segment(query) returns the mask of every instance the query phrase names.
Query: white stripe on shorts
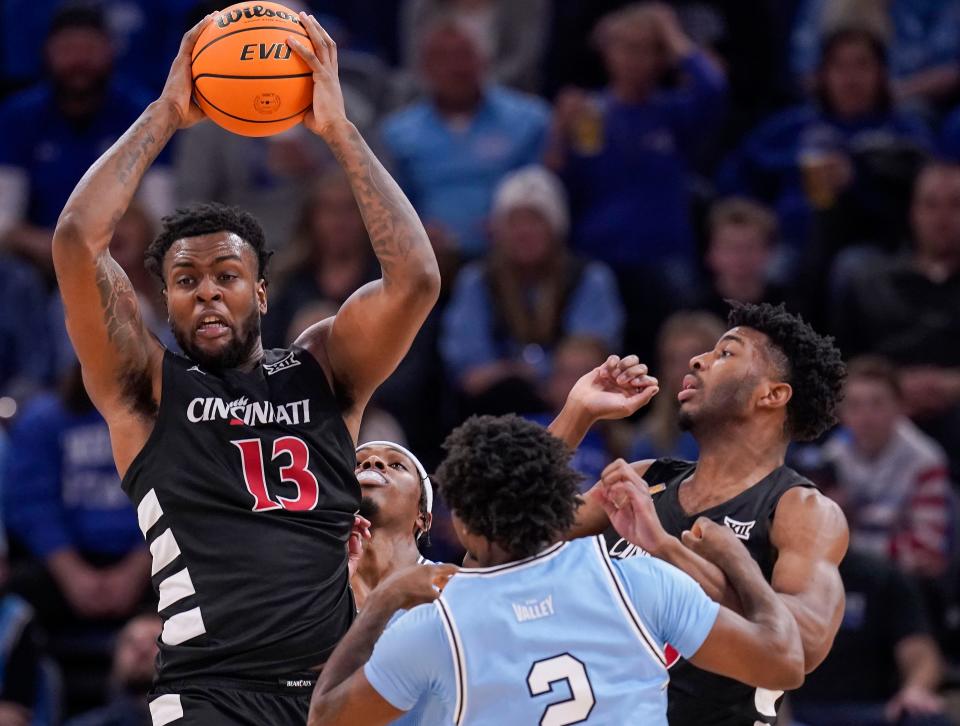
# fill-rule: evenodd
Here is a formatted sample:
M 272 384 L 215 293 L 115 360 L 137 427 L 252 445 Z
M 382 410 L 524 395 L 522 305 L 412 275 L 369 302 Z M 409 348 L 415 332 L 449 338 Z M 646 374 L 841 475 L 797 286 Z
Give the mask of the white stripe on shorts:
M 152 726 L 164 726 L 176 720 L 183 718 L 183 711 L 179 694 L 166 694 L 158 697 L 149 703 L 152 721 Z

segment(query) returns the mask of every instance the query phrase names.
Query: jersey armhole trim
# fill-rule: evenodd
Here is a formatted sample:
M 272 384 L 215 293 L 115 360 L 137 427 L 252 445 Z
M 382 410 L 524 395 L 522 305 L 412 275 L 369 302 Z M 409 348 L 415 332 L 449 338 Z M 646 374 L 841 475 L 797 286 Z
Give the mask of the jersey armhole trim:
M 446 633 L 452 657 L 455 672 L 456 694 L 453 723 L 457 726 L 463 724 L 467 703 L 466 674 L 466 664 L 461 640 L 454 620 L 448 606 L 441 597 L 434 601 L 441 615 L 441 619 Z
M 609 583 L 614 597 L 620 604 L 625 617 L 632 626 L 639 639 L 648 652 L 662 667 L 666 668 L 666 659 L 662 647 L 658 645 L 643 622 L 626 593 L 625 589 L 612 564 L 602 536 L 596 536 L 594 540 L 596 552 L 602 564 L 605 571 L 609 576 Z
M 167 374 L 168 368 L 175 364 L 171 359 L 176 355 L 164 346 L 161 368 L 161 392 L 153 427 L 142 447 L 130 463 L 120 482 L 121 490 L 129 494 L 129 481 L 140 467 L 154 445 L 156 440 L 162 436 L 167 416 L 164 403 L 170 398 L 166 394 L 168 386 Z

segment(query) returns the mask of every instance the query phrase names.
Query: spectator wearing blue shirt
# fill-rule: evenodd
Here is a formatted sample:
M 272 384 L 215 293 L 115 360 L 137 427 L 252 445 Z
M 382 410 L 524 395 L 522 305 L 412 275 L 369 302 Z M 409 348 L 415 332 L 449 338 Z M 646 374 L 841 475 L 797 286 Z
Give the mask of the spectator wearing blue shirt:
M 713 348 L 726 329 L 722 320 L 710 312 L 696 311 L 683 311 L 671 315 L 663 324 L 657 338 L 656 366 L 652 368 L 652 373 L 659 382 L 661 389 L 651 405 L 649 412 L 641 422 L 630 447 L 629 460 L 672 458 L 694 460 L 698 459 L 698 447 L 690 431 L 682 431 L 679 422 L 679 404 L 677 396 L 682 387 L 683 378 L 690 370 L 690 360 Z
M 799 9 L 791 43 L 791 64 L 793 72 L 801 79 L 812 77 L 816 70 L 823 37 L 839 27 L 851 25 L 869 28 L 888 37 L 890 51 L 890 68 L 894 83 L 894 94 L 900 101 L 915 101 L 922 104 L 936 104 L 951 96 L 960 84 L 960 0 L 892 0 L 868 5 L 817 0 L 804 0 Z
M 717 183 L 723 193 L 747 194 L 774 206 L 780 220 L 784 240 L 800 250 L 811 237 L 814 212 L 825 212 L 846 203 L 847 216 L 871 227 L 850 230 L 860 238 L 904 228 L 906 222 L 904 189 L 909 190 L 909 178 L 915 171 L 914 161 L 930 144 L 929 130 L 917 118 L 896 109 L 892 100 L 884 46 L 874 33 L 862 29 L 840 28 L 824 40 L 814 97 L 809 103 L 775 114 L 747 136 L 741 146 L 726 159 Z
M 27 257 L 44 270 L 50 271 L 52 230 L 71 191 L 88 168 L 135 120 L 149 101 L 112 78 L 113 50 L 103 14 L 92 6 L 65 6 L 53 20 L 44 48 L 50 80 L 7 100 L 0 108 L 0 238 L 9 249 Z M 162 162 L 149 172 L 144 179 L 140 194 L 151 211 L 166 211 L 171 197 L 171 176 Z
M 419 53 L 419 64 L 427 97 L 387 117 L 382 128 L 382 142 L 393 163 L 394 175 L 426 223 L 439 223 L 452 233 L 464 258 L 476 258 L 484 253 L 488 244 L 485 225 L 497 183 L 506 173 L 539 160 L 544 147 L 549 118 L 549 107 L 541 99 L 484 82 L 487 62 L 473 37 L 453 19 L 441 18 L 423 32 Z
M 11 587 L 28 599 L 48 626 L 74 622 L 79 618 L 108 620 L 129 617 L 139 604 L 149 582 L 150 560 L 132 507 L 122 491 L 113 461 L 107 425 L 85 395 L 78 364 L 64 382 L 62 393 L 37 396 L 28 405 L 12 427 L 10 438 L 11 456 L 6 463 L 4 474 L 3 509 L 8 532 L 33 558 L 16 569 Z
M 21 401 L 51 380 L 53 348 L 48 320 L 46 316 L 47 296 L 42 279 L 30 266 L 8 255 L 0 254 L 0 396 L 8 396 Z
M 579 252 L 612 265 L 634 267 L 673 262 L 689 269 L 693 267 L 694 253 L 690 190 L 691 185 L 690 156 L 719 124 L 727 86 L 723 73 L 684 34 L 674 12 L 663 5 L 635 4 L 602 18 L 593 34 L 609 75 L 609 87 L 597 96 L 571 89 L 559 95 L 547 163 L 563 175 L 571 200 L 574 248 Z M 663 89 L 660 84 L 673 66 L 683 78 L 677 88 Z
M 492 216 L 492 249 L 488 259 L 465 266 L 457 278 L 443 322 L 439 348 L 453 383 L 468 399 L 467 406 L 473 410 L 489 413 L 541 410 L 543 403 L 537 392 L 538 382 L 550 373 L 554 345 L 566 335 L 584 335 L 598 338 L 608 350 L 619 349 L 624 314 L 613 275 L 605 264 L 576 259 L 566 247 L 569 218 L 561 182 L 543 167 L 533 166 L 513 172 L 497 188 Z

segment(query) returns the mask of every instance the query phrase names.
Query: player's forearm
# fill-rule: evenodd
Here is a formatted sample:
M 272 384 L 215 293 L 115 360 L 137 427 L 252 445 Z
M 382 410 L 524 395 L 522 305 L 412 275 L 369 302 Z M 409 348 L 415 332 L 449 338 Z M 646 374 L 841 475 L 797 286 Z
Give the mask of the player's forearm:
M 769 667 L 782 666 L 787 671 L 796 672 L 801 682 L 805 670 L 805 650 L 802 646 L 802 638 L 798 630 L 798 625 L 786 603 L 765 580 L 759 567 L 744 549 L 742 553 L 731 554 L 717 563 L 740 602 L 742 615 L 761 633 L 760 639 L 774 658 Z
M 682 570 L 700 584 L 704 591 L 711 599 L 740 614 L 744 614 L 742 605 L 736 591 L 721 568 L 697 554 L 682 544 L 680 540 L 674 537 L 669 537 L 660 548 L 650 554 Z
M 314 696 L 318 697 L 327 693 L 346 680 L 369 660 L 376 642 L 397 609 L 391 598 L 374 590 L 364 604 L 364 608 L 328 660 L 315 687 Z
M 806 604 L 801 596 L 783 593 L 778 593 L 778 598 L 785 604 L 798 626 L 804 652 L 805 672 L 810 673 L 820 665 L 829 653 L 839 626 L 839 617 L 824 617 L 820 609 L 811 608 Z M 842 602 L 840 612 L 842 616 Z
M 548 427 L 548 431 L 554 436 L 562 441 L 571 449 L 575 449 L 579 446 L 591 427 L 595 422 L 587 411 L 575 402 L 568 400 L 560 412 Z
M 143 176 L 177 129 L 180 118 L 170 103 L 158 100 L 148 106 L 135 123 L 94 164 L 80 180 L 67 202 L 60 216 L 54 238 L 80 240 L 104 250 L 108 247 L 115 226 L 130 204 Z
M 423 226 L 413 207 L 399 186 L 375 156 L 353 124 L 345 120 L 326 129 L 325 139 L 347 176 L 357 202 L 375 253 L 381 265 L 385 286 L 428 292 L 435 297 L 439 290 L 439 270 L 433 249 Z

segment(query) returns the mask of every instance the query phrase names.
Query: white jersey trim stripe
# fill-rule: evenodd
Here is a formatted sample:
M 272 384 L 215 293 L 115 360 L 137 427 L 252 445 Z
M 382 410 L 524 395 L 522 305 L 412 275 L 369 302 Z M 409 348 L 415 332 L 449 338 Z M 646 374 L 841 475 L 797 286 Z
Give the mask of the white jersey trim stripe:
M 149 530 L 159 519 L 164 514 L 158 500 L 154 489 L 150 489 L 137 506 L 137 510 L 138 524 L 145 538 Z
M 158 697 L 149 703 L 149 707 L 151 715 L 152 726 L 164 726 L 178 719 L 182 719 L 184 715 L 179 694 L 165 694 Z
M 654 659 L 666 668 L 666 660 L 662 647 L 658 645 L 646 627 L 626 593 L 621 582 L 612 565 L 606 548 L 604 539 L 602 535 L 594 538 L 597 553 L 608 575 L 612 593 L 620 605 L 624 615 L 635 631 L 639 639 Z
M 471 568 L 458 570 L 457 578 L 478 577 L 485 578 L 494 577 L 506 572 L 515 572 L 541 564 L 550 560 L 559 555 L 562 550 L 567 546 L 568 542 L 561 542 L 555 544 L 539 553 L 524 559 L 502 565 L 484 568 Z
M 460 726 L 464 721 L 467 703 L 467 681 L 465 656 L 459 633 L 450 611 L 442 596 L 434 602 L 441 614 L 441 620 L 447 635 L 453 660 L 456 678 L 456 700 L 454 710 L 454 726 Z
M 187 611 L 173 615 L 165 621 L 161 635 L 161 639 L 165 644 L 175 646 L 193 638 L 206 633 L 199 606 Z
M 164 579 L 159 585 L 159 593 L 158 612 L 163 610 L 175 603 L 191 595 L 195 594 L 195 589 L 188 570 L 185 568 Z
M 151 572 L 151 576 L 155 575 L 161 570 L 172 562 L 176 557 L 180 555 L 180 550 L 171 530 L 168 528 L 151 543 L 149 548 L 153 559 Z

